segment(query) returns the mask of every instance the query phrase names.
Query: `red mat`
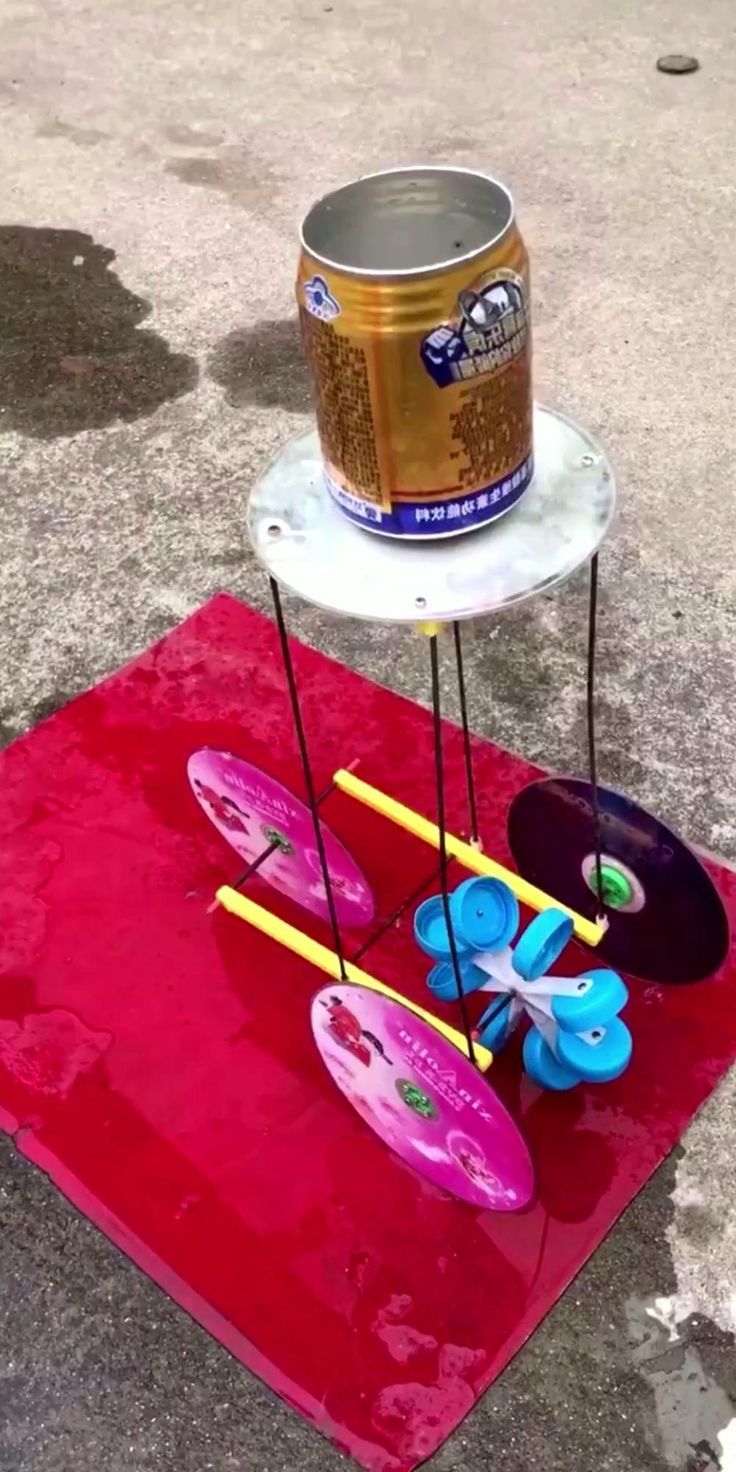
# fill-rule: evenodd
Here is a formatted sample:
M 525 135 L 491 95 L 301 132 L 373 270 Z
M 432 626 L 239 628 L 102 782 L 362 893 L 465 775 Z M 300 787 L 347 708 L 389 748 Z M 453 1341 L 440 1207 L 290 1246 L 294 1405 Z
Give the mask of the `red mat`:
M 215 885 L 238 872 L 238 862 L 192 798 L 184 773 L 188 754 L 205 743 L 239 753 L 301 792 L 299 769 L 273 626 L 223 595 L 124 671 L 66 708 L 0 756 L 0 1122 L 18 1134 L 18 1148 L 50 1174 L 65 1194 L 237 1356 L 365 1467 L 402 1472 L 431 1454 L 525 1340 L 677 1138 L 736 1054 L 733 959 L 707 984 L 665 990 L 632 982 L 627 1019 L 635 1038 L 634 1064 L 617 1084 L 553 1096 L 520 1079 L 517 1044 L 493 1066 L 493 1081 L 525 1132 L 538 1164 L 539 1198 L 522 1216 L 497 1216 L 462 1205 L 419 1179 L 376 1139 L 335 1089 L 312 1044 L 307 1005 L 323 978 L 233 917 L 205 913 Z M 430 719 L 427 713 L 307 649 L 294 648 L 318 784 L 356 756 L 362 777 L 430 815 L 434 809 Z M 338 794 L 322 809 L 329 825 L 358 859 L 375 890 L 380 919 L 434 867 L 431 852 Z M 520 760 L 482 741 L 476 747 L 484 832 L 490 852 L 507 860 L 506 815 L 511 796 L 538 773 Z M 368 969 L 426 1003 L 426 960 L 415 950 L 409 916 L 369 952 Z M 449 817 L 456 832 L 465 827 L 460 733 L 447 728 Z M 323 939 L 322 923 L 255 881 L 251 893 Z M 732 919 L 736 914 L 736 876 L 711 868 Z M 582 966 L 582 951 L 564 958 Z

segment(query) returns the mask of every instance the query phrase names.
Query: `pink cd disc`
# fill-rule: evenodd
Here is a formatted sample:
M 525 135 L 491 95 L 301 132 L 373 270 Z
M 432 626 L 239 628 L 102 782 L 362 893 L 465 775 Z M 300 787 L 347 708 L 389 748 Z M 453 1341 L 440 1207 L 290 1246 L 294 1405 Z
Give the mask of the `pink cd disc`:
M 440 1187 L 472 1205 L 500 1211 L 518 1211 L 528 1204 L 534 1192 L 534 1172 L 528 1149 L 516 1125 L 482 1074 L 439 1032 L 401 1004 L 360 985 L 332 983 L 312 999 L 311 1025 L 319 1052 L 335 1083 L 368 1125 L 409 1165 Z
M 270 843 L 278 846 L 258 870 L 261 877 L 290 898 L 326 920 L 328 909 L 310 810 L 281 783 L 242 758 L 205 747 L 191 754 L 187 767 L 188 778 L 196 798 L 214 826 L 246 864 L 251 864 Z M 321 826 L 339 922 L 349 928 L 369 925 L 374 915 L 374 899 L 367 880 L 347 850 L 322 822 Z

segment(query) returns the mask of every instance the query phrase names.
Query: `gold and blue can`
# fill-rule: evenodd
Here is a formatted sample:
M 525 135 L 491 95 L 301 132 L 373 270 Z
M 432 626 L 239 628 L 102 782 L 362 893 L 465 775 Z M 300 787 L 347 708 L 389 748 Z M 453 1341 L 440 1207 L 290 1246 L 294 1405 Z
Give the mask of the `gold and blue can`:
M 508 189 L 488 176 L 459 168 L 418 166 L 366 176 L 324 197 L 311 208 L 302 225 L 297 294 L 306 354 L 310 366 L 326 485 L 338 506 L 354 523 L 387 535 L 425 539 L 454 535 L 482 527 L 511 508 L 525 492 L 533 475 L 531 346 L 528 261 Z

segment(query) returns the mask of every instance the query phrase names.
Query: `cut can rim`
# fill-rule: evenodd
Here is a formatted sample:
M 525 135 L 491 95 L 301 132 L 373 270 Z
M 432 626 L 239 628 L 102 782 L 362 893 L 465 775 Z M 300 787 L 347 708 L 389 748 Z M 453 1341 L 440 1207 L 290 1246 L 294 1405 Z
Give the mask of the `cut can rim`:
M 310 259 L 341 274 L 365 280 L 410 280 L 445 272 L 477 259 L 499 246 L 516 224 L 516 211 L 513 197 L 507 185 L 493 176 L 482 171 L 459 166 L 419 163 L 374 171 L 328 191 L 314 202 L 303 219 L 299 231 L 300 246 Z M 454 175 L 477 180 L 492 186 L 504 196 L 508 207 L 508 216 L 501 228 L 476 247 L 466 253 L 416 267 L 370 267 L 349 265 L 323 253 L 309 244 L 305 234 L 309 221 L 336 196 L 369 180 L 386 179 L 412 173 Z

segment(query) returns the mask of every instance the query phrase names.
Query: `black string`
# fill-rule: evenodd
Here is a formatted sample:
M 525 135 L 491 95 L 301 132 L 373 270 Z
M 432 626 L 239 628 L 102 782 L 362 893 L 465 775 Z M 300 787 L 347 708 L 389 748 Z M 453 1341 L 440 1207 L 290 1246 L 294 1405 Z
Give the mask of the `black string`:
M 605 904 L 602 874 L 602 828 L 598 794 L 595 723 L 595 672 L 598 580 L 598 552 L 591 558 L 587 663 L 587 689 L 586 694 L 589 778 L 591 791 L 594 825 L 595 865 L 595 879 L 598 903 L 598 916 L 605 916 Z
M 352 958 L 353 964 L 357 964 L 369 949 L 400 919 L 407 909 L 417 901 L 427 888 L 431 884 L 439 877 L 439 866 L 435 866 L 431 874 L 425 877 L 417 887 L 412 892 L 396 909 L 368 938 L 360 947 Z
M 232 884 L 231 888 L 238 890 L 259 870 L 268 857 L 272 855 L 279 846 L 278 841 L 273 841 L 246 867 Z M 212 914 L 217 910 L 219 903 L 217 896 L 207 908 L 207 915 Z
M 469 1058 L 472 1063 L 477 1066 L 471 1025 L 469 1019 L 455 935 L 451 917 L 447 877 L 448 859 L 446 840 L 446 827 L 443 758 L 441 704 L 437 637 L 433 634 L 430 638 L 430 650 L 436 781 L 437 822 L 439 833 L 440 880 L 444 916 L 447 929 L 452 963 Z
M 510 992 L 503 996 L 482 1019 L 482 1030 L 484 1031 L 496 1017 L 502 1013 L 512 1002 L 514 994 Z
M 281 847 L 280 840 L 276 839 L 271 842 L 242 872 L 231 884 L 231 888 L 238 890 L 258 871 L 268 857 Z M 316 803 L 319 807 L 336 789 L 334 779 L 316 796 Z
M 341 980 L 348 981 L 331 877 L 329 871 L 318 809 L 297 687 L 279 589 L 275 579 L 269 578 L 280 642 L 282 658 L 287 680 L 295 730 L 299 747 L 308 802 L 311 814 L 332 932 L 334 950 L 338 960 Z
M 280 846 L 279 841 L 274 840 L 252 861 L 232 883 L 231 888 L 238 890 L 260 869 L 265 860 L 273 854 Z
M 479 829 L 470 735 L 465 683 L 460 624 L 456 620 L 453 625 L 458 688 L 461 714 L 464 748 L 464 753 L 471 839 L 475 843 L 479 843 Z

